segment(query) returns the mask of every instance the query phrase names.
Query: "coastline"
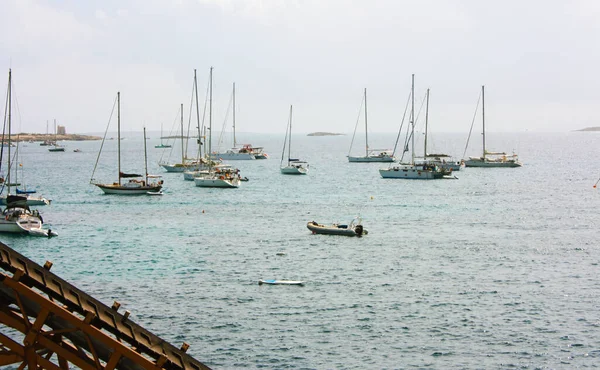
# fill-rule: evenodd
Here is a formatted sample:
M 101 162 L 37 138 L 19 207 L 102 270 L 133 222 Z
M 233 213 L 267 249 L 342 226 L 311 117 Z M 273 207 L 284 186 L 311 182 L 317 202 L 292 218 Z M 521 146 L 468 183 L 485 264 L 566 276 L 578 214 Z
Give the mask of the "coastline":
M 67 134 L 61 135 L 47 134 L 25 133 L 21 133 L 17 134 L 11 134 L 10 140 L 14 142 L 19 141 L 56 141 L 86 141 L 101 140 L 102 138 L 98 136 L 85 135 L 77 134 Z

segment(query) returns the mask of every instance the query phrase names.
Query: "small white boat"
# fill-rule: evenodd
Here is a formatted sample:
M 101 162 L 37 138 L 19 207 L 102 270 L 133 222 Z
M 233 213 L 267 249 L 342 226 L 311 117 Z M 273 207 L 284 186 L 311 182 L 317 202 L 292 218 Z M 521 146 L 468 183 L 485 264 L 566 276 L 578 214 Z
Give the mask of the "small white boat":
M 347 236 L 355 236 L 360 237 L 364 235 L 368 234 L 368 232 L 361 223 L 361 219 L 357 217 L 349 224 L 336 224 L 336 223 L 329 225 L 320 224 L 314 221 L 308 222 L 306 227 L 314 234 L 338 235 Z
M 47 237 L 56 236 L 59 234 L 48 229 L 42 229 L 43 221 L 42 217 L 37 210 L 30 210 L 25 201 L 25 197 L 11 195 L 9 198 L 9 203 L 6 208 L 2 211 L 2 217 L 0 219 L 0 232 L 7 233 L 15 233 L 28 234 L 34 236 L 43 236 Z
M 285 138 L 282 152 L 282 156 L 280 164 L 280 173 L 288 175 L 306 175 L 308 172 L 309 166 L 307 162 L 296 159 L 291 158 L 291 140 L 292 132 L 291 134 L 292 124 L 292 106 L 290 106 L 289 120 Z M 286 145 L 287 141 L 288 157 L 287 166 L 283 165 L 285 155 Z
M 487 151 L 486 146 L 485 116 L 485 90 L 483 85 L 481 89 L 482 109 L 482 136 L 483 152 L 481 157 L 469 157 L 469 159 L 465 160 L 465 167 L 501 168 L 510 168 L 521 167 L 522 163 L 518 159 L 517 154 L 508 155 L 504 152 L 493 152 Z
M 233 83 L 232 97 L 233 139 L 233 148 L 219 153 L 213 153 L 209 156 L 214 159 L 223 160 L 245 160 L 266 159 L 267 155 L 263 151 L 263 147 L 254 147 L 250 144 L 244 144 L 240 149 L 236 137 L 236 106 L 235 83 Z
M 209 170 L 206 174 L 200 174 L 194 178 L 194 182 L 197 187 L 206 187 L 229 188 L 239 188 L 241 180 L 238 169 L 228 168 L 218 168 Z
M 298 159 L 290 159 L 287 166 L 284 166 L 280 168 L 280 172 L 283 174 L 294 175 L 306 175 L 308 171 L 308 166 L 309 166 L 307 162 L 296 160 Z
M 264 285 L 262 284 L 269 285 L 295 285 L 302 286 L 306 283 L 304 281 L 286 280 L 268 279 L 270 280 L 259 280 L 258 283 L 260 285 Z
M 392 151 L 387 149 L 370 149 L 368 141 L 367 111 L 367 91 L 365 87 L 363 96 L 364 108 L 365 134 L 365 156 L 351 156 L 350 153 L 352 150 L 353 143 L 356 133 L 359 121 L 357 120 L 352 141 L 350 147 L 350 151 L 347 157 L 349 162 L 354 163 L 381 162 L 394 162 L 396 158 L 392 155 Z
M 149 191 L 145 194 L 152 196 L 161 196 L 165 194 L 163 193 L 161 189 L 160 191 Z

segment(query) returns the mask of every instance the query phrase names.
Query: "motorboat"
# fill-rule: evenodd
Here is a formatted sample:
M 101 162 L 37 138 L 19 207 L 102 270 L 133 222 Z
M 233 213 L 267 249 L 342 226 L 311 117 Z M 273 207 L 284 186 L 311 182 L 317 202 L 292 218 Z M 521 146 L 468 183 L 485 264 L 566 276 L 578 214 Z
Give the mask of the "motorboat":
M 368 231 L 362 226 L 360 218 L 356 218 L 349 224 L 339 224 L 335 223 L 330 225 L 320 224 L 315 221 L 311 221 L 307 223 L 307 228 L 314 234 L 340 235 L 345 236 L 360 236 L 368 234 Z

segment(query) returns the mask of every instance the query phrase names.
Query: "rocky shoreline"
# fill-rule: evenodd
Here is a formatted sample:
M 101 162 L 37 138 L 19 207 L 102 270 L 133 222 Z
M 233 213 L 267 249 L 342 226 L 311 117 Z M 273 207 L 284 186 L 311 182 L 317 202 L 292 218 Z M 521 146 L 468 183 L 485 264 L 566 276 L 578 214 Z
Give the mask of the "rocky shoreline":
M 49 134 L 23 133 L 17 134 L 12 134 L 10 139 L 13 141 L 41 141 L 39 142 L 48 141 L 83 141 L 100 140 L 103 138 L 96 136 L 73 134 L 57 135 Z

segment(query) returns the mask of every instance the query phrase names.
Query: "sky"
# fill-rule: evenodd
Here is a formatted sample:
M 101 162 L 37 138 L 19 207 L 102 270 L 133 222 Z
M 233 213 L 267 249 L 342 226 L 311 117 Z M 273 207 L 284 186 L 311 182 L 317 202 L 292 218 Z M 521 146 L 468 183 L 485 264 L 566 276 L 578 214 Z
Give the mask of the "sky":
M 491 132 L 564 132 L 600 124 L 597 114 L 600 97 L 600 0 L 506 0 L 502 1 L 454 0 L 111 0 L 100 1 L 58 0 L 0 0 L 0 71 L 13 73 L 13 93 L 18 110 L 13 115 L 21 132 L 46 132 L 47 122 L 55 119 L 71 133 L 103 132 L 109 122 L 117 91 L 121 93 L 121 130 L 140 131 L 144 125 L 150 130 L 170 130 L 179 123 L 179 104 L 184 104 L 184 122 L 189 120 L 195 70 L 197 70 L 200 111 L 204 110 L 210 70 L 213 66 L 212 130 L 231 130 L 232 118 L 230 105 L 232 84 L 236 83 L 236 124 L 238 132 L 285 133 L 290 105 L 294 107 L 293 123 L 295 133 L 321 131 L 351 133 L 359 120 L 363 89 L 367 88 L 369 132 L 398 132 L 411 86 L 411 74 L 415 75 L 416 111 L 421 106 L 426 90 L 430 89 L 429 123 L 431 130 L 442 132 L 469 132 L 482 85 L 485 89 L 486 129 Z

